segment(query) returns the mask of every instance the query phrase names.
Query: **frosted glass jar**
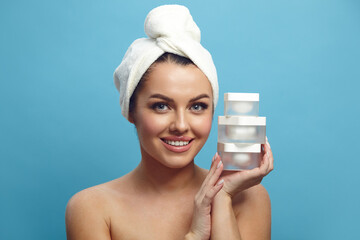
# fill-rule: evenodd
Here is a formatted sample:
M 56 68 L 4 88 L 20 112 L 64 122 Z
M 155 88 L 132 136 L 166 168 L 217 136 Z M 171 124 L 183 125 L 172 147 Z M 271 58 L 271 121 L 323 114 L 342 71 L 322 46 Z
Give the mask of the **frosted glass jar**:
M 233 116 L 218 116 L 218 141 L 221 142 L 246 143 L 265 143 L 266 131 L 266 117 L 255 117 Z
M 224 115 L 227 116 L 258 116 L 259 114 L 259 94 L 257 93 L 225 93 L 224 96 Z
M 260 163 L 263 155 L 261 151 L 261 144 L 255 144 L 233 143 L 218 143 L 218 152 L 223 162 L 224 168 L 226 170 L 246 170 L 255 168 L 260 166 Z

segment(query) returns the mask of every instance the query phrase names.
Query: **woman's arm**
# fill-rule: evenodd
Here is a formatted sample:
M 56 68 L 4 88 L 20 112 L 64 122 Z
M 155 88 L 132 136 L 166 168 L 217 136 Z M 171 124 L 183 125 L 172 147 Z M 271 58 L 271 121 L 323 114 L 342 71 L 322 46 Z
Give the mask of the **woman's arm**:
M 245 191 L 236 198 L 238 199 L 233 199 L 233 205 L 237 223 L 243 239 L 260 239 L 262 240 L 267 239 L 267 240 L 271 239 L 271 205 L 269 196 L 265 188 L 260 184 Z
M 111 240 L 110 231 L 110 225 L 109 221 L 105 217 L 104 211 L 100 203 L 102 202 L 99 198 L 98 194 L 92 189 L 87 189 L 78 193 L 72 197 L 68 203 L 65 216 L 66 224 L 67 240 Z
M 211 233 L 211 223 L 212 203 L 215 197 L 223 186 L 223 181 L 219 180 L 222 170 L 223 166 L 217 153 L 213 159 L 211 167 L 209 172 L 202 185 L 200 189 L 196 195 L 194 201 L 194 210 L 191 227 L 188 233 L 185 237 L 185 240 L 209 240 Z
M 214 199 L 212 211 L 212 228 L 211 239 L 219 240 L 224 239 L 233 239 L 240 240 L 238 239 L 248 240 L 250 239 L 257 240 L 271 239 L 271 208 L 270 199 L 266 190 L 263 186 L 259 184 L 244 191 L 233 198 L 232 198 L 221 190 Z
M 224 185 L 221 191 L 218 193 L 213 202 L 212 215 L 212 221 L 211 240 L 217 240 L 225 239 L 228 240 L 234 239 L 238 240 L 259 239 L 270 239 L 271 221 L 271 211 L 270 200 L 266 190 L 259 184 L 264 176 L 266 176 L 273 168 L 273 158 L 269 143 L 263 146 L 264 152 L 264 156 L 262 161 L 260 167 L 250 170 L 235 172 L 224 172 L 222 179 L 224 179 Z
M 241 238 L 237 222 L 235 214 L 233 210 L 232 202 L 232 198 L 224 191 L 220 191 L 215 198 L 213 203 L 212 214 L 212 220 L 211 239 L 214 240 L 239 240 L 243 238 Z

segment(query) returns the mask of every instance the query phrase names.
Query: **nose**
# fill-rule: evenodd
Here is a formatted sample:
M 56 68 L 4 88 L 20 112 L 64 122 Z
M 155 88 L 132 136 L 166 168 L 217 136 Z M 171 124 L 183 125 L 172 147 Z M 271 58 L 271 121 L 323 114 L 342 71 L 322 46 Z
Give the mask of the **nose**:
M 178 135 L 181 134 L 185 133 L 189 130 L 189 126 L 185 111 L 179 110 L 173 115 L 172 123 L 171 121 L 170 128 L 170 132 L 171 132 Z

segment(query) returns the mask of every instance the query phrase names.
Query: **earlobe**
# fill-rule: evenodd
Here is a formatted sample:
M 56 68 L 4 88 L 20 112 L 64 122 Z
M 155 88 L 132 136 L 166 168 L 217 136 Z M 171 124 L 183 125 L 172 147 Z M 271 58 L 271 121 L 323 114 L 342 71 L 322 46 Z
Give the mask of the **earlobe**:
M 129 113 L 128 120 L 130 123 L 135 124 L 134 122 L 133 113 Z

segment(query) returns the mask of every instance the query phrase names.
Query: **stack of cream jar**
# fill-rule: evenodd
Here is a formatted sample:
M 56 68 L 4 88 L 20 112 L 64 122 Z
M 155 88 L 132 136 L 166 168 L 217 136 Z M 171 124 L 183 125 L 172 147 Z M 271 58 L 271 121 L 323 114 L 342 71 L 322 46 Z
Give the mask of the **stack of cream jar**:
M 218 116 L 218 152 L 224 164 L 224 169 L 229 170 L 243 170 L 252 169 L 259 166 L 262 158 L 261 148 L 261 144 L 264 144 L 266 140 L 266 117 L 259 117 L 259 93 L 225 93 L 224 98 L 224 116 Z

